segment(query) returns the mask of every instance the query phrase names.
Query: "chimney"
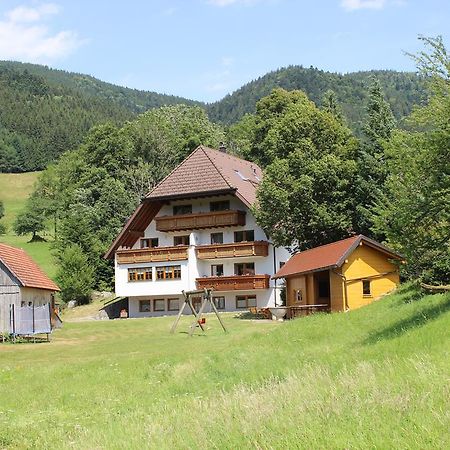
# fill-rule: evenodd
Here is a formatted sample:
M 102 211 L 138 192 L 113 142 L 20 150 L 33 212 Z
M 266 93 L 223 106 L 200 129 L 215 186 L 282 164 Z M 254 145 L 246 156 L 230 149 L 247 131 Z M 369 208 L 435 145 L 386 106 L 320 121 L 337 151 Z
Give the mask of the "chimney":
M 219 151 L 223 153 L 227 153 L 227 149 L 224 143 L 225 142 L 220 142 L 219 145 Z

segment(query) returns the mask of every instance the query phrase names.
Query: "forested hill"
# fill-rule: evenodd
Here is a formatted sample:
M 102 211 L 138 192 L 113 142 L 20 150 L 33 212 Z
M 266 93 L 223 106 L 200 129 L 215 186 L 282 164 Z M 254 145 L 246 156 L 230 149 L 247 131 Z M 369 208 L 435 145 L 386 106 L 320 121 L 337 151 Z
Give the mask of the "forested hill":
M 43 168 L 65 151 L 76 148 L 91 127 L 97 124 L 108 122 L 119 124 L 150 108 L 179 103 L 194 104 L 194 102 L 183 98 L 120 87 L 96 79 L 90 76 L 51 69 L 45 66 L 4 61 L 0 61 L 0 172 L 18 172 L 38 170 Z
M 16 62 L 0 61 L 0 172 L 23 172 L 43 169 L 65 151 L 76 148 L 92 126 L 107 122 L 120 124 L 151 108 L 182 103 L 202 106 L 207 110 L 211 120 L 218 123 L 229 124 L 236 122 L 246 113 L 254 112 L 257 101 L 268 94 L 276 87 L 282 87 L 288 90 L 299 89 L 305 91 L 311 100 L 320 105 L 323 94 L 330 89 L 334 91 L 351 128 L 358 134 L 366 103 L 369 80 L 373 74 L 378 78 L 397 119 L 408 115 L 414 105 L 423 102 L 426 96 L 423 80 L 414 74 L 390 71 L 374 71 L 354 73 L 343 75 L 321 71 L 317 69 L 294 66 L 272 72 L 248 84 L 217 102 L 208 105 L 179 97 L 121 87 L 101 81 L 91 76 L 51 69 L 45 66 Z
M 254 112 L 257 101 L 271 92 L 274 88 L 279 87 L 289 90 L 301 89 L 319 106 L 325 92 L 330 89 L 335 92 L 344 114 L 352 128 L 358 133 L 360 122 L 363 118 L 367 95 L 367 88 L 371 77 L 374 76 L 378 78 L 394 114 L 397 119 L 404 117 L 410 113 L 413 105 L 422 103 L 426 97 L 423 79 L 413 73 L 390 71 L 371 71 L 342 74 L 332 73 L 313 68 L 305 68 L 301 66 L 289 66 L 269 73 L 245 85 L 230 95 L 217 102 L 207 105 L 208 111 L 211 120 L 228 124 L 236 122 L 245 114 Z
M 54 88 L 65 87 L 79 92 L 85 95 L 89 95 L 103 100 L 110 101 L 135 113 L 140 113 L 152 108 L 174 104 L 196 104 L 201 105 L 202 103 L 181 97 L 148 91 L 134 89 L 120 86 L 102 81 L 89 75 L 70 72 L 50 68 L 47 66 L 25 63 L 5 61 L 0 61 L 0 70 L 5 69 L 22 72 L 26 71 L 31 74 L 44 78 L 49 85 Z

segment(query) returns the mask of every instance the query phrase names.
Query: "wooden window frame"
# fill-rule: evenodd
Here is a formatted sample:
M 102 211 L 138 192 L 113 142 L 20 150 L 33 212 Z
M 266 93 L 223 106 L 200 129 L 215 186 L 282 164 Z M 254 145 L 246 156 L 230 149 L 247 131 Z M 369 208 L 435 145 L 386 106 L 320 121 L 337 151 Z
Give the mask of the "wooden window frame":
M 167 307 L 168 311 L 179 311 L 180 307 L 180 299 L 178 298 L 168 298 L 167 301 Z M 177 307 L 175 308 L 171 307 L 171 302 L 173 302 L 176 301 L 177 303 Z
M 153 272 L 152 267 L 140 267 L 136 268 L 128 268 L 128 282 L 139 282 L 152 281 L 153 279 Z
M 371 280 L 365 279 L 366 280 L 361 280 L 362 282 L 362 291 L 363 297 L 372 297 L 372 291 Z M 368 283 L 368 293 L 365 292 L 365 283 Z
M 181 265 L 173 265 L 169 266 L 157 266 L 156 269 L 156 281 L 178 280 L 182 279 L 181 278 Z M 171 274 L 170 277 L 166 275 Z M 161 277 L 158 275 L 162 274 L 162 276 Z
M 245 230 L 235 231 L 234 234 L 234 241 L 235 243 L 244 242 L 254 242 L 254 231 L 253 229 L 251 230 Z M 242 234 L 242 240 L 238 240 L 237 237 L 241 232 Z M 250 240 L 248 234 L 250 234 L 250 233 L 252 234 L 251 238 Z
M 165 299 L 161 298 L 157 299 L 153 299 L 153 312 L 161 312 L 166 311 L 166 303 Z M 161 300 L 164 304 L 164 307 L 161 309 L 157 309 L 156 306 L 157 302 L 161 302 Z
M 257 307 L 257 296 L 255 295 L 237 295 L 235 299 L 236 303 L 236 309 L 247 309 L 251 307 Z M 238 306 L 238 302 L 245 300 L 245 306 Z M 255 304 L 253 305 L 249 305 L 249 299 L 253 300 L 254 298 Z
M 255 263 L 253 262 L 248 262 L 246 263 L 234 263 L 234 275 L 237 276 L 253 276 L 256 274 L 255 267 Z M 237 268 L 237 267 L 242 266 L 242 274 L 239 274 Z M 254 266 L 252 267 L 246 267 L 248 266 Z M 244 272 L 248 271 L 248 273 Z
M 139 311 L 140 313 L 145 312 L 151 312 L 151 300 L 139 300 Z M 143 305 L 144 303 L 148 305 L 148 309 L 143 309 Z

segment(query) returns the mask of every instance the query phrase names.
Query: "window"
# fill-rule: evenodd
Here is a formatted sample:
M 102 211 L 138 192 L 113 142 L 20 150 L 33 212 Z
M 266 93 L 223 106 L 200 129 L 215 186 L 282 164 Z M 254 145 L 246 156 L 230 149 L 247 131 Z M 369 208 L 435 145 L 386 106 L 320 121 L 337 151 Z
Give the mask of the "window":
M 158 311 L 165 311 L 165 300 L 163 299 L 154 299 L 153 302 L 153 311 L 157 312 Z
M 151 310 L 151 304 L 150 300 L 140 300 L 139 303 L 139 312 L 150 312 Z
M 363 296 L 371 296 L 371 284 L 370 280 L 362 280 Z
M 223 233 L 211 233 L 211 244 L 223 244 Z
M 156 268 L 156 279 L 158 280 L 162 280 L 181 279 L 181 266 L 179 265 L 177 266 L 161 266 Z
M 146 268 L 132 268 L 128 269 L 128 281 L 132 282 L 137 281 L 147 281 L 152 280 L 152 269 L 153 268 L 150 267 Z
M 224 275 L 223 266 L 222 264 L 218 265 L 211 265 L 211 276 L 222 276 Z
M 174 236 L 174 246 L 185 245 L 189 245 L 189 235 L 183 235 L 179 236 Z
M 242 296 L 236 296 L 236 308 L 239 309 L 243 309 L 257 306 L 256 296 L 254 295 L 246 295 Z
M 191 214 L 192 212 L 192 205 L 190 204 L 188 205 L 177 205 L 173 206 L 173 215 L 178 215 Z
M 179 299 L 177 298 L 169 298 L 168 301 L 168 310 L 171 311 L 178 311 L 179 309 Z
M 246 230 L 242 231 L 238 231 L 234 232 L 234 241 L 237 242 L 245 242 L 254 241 L 254 230 Z
M 294 292 L 294 298 L 295 302 L 302 302 L 303 298 L 302 294 L 302 290 L 298 289 L 295 289 Z
M 140 248 L 142 249 L 147 248 L 151 248 L 158 247 L 159 243 L 159 239 L 157 238 L 143 238 L 142 240 L 141 238 L 141 243 Z
M 234 271 L 235 275 L 255 275 L 255 265 L 252 261 L 252 263 L 238 263 L 234 264 Z
M 211 212 L 218 211 L 222 211 L 229 210 L 230 208 L 230 201 L 228 200 L 224 200 L 226 201 L 215 201 L 210 203 L 210 210 Z
M 217 297 L 213 297 L 213 301 L 215 306 L 218 310 L 222 310 L 225 309 L 225 297 L 221 296 Z

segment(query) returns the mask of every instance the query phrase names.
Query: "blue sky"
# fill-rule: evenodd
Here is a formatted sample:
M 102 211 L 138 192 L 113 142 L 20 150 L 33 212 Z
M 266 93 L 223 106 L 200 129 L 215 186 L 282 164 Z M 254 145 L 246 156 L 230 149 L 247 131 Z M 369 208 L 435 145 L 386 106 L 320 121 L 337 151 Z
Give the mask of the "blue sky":
M 450 47 L 450 0 L 444 0 L 201 0 L 130 0 L 126 1 L 86 0 L 68 1 L 0 0 L 0 59 L 40 63 L 61 69 L 90 74 L 103 80 L 130 87 L 167 93 L 205 101 L 213 101 L 271 70 L 288 65 L 314 66 L 325 70 L 343 72 L 372 69 L 414 70 L 414 64 L 403 52 L 416 52 L 422 48 L 416 37 L 420 34 L 431 36 L 441 35 Z

